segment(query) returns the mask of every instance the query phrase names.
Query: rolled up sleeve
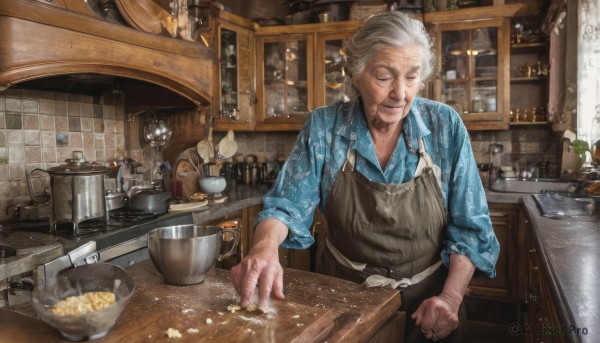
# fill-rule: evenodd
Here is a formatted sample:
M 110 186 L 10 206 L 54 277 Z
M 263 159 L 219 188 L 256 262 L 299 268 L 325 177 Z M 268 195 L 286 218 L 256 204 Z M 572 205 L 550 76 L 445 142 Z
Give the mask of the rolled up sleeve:
M 263 209 L 256 218 L 255 225 L 259 222 L 268 218 L 273 218 L 282 222 L 288 227 L 289 233 L 282 246 L 288 248 L 302 249 L 310 247 L 314 242 L 310 230 L 312 223 L 315 209 L 320 200 L 320 192 L 319 188 L 326 136 L 323 131 L 324 126 L 315 116 L 311 115 L 299 134 L 294 147 L 282 168 L 274 185 L 264 197 Z

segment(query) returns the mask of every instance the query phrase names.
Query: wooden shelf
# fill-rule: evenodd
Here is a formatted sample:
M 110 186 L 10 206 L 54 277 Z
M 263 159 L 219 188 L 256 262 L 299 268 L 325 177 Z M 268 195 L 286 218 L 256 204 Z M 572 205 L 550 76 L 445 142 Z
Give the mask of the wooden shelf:
M 534 122 L 510 122 L 509 125 L 512 126 L 538 126 L 547 125 L 551 124 L 547 121 L 539 121 Z
M 512 53 L 538 53 L 544 51 L 547 47 L 547 43 L 545 42 L 540 42 L 536 43 L 527 43 L 511 44 L 510 48 Z
M 539 76 L 534 77 L 511 77 L 510 81 L 514 83 L 518 83 L 537 82 L 542 82 L 546 81 L 547 77 L 545 76 Z

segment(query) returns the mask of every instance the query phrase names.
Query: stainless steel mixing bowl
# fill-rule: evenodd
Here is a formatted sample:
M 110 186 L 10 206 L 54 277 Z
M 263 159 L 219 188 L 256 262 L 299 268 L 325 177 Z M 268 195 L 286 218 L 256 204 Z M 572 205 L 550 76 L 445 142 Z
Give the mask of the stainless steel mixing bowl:
M 148 248 L 151 259 L 157 269 L 163 276 L 167 283 L 177 285 L 185 285 L 196 284 L 204 281 L 207 273 L 216 263 L 232 255 L 239 241 L 239 232 L 235 229 L 225 229 L 215 226 L 182 225 L 158 228 L 148 233 Z M 227 253 L 220 255 L 221 244 L 227 232 L 231 232 L 234 236 L 234 241 L 232 247 Z

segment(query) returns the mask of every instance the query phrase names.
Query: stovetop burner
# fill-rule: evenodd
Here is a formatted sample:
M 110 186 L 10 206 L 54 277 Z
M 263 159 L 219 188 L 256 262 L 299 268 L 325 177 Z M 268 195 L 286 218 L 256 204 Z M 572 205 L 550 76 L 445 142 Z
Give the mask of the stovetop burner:
M 137 211 L 132 211 L 125 209 L 117 209 L 109 212 L 108 226 L 126 226 L 139 223 L 157 218 L 160 214 L 153 213 L 149 213 Z
M 135 211 L 130 211 L 124 208 L 112 210 L 108 214 L 108 220 L 100 219 L 92 219 L 80 222 L 78 225 L 77 232 L 75 232 L 74 224 L 69 222 L 62 222 L 56 223 L 55 230 L 55 234 L 70 236 L 84 236 L 102 231 L 112 230 L 146 222 L 151 220 L 157 218 L 160 214 Z

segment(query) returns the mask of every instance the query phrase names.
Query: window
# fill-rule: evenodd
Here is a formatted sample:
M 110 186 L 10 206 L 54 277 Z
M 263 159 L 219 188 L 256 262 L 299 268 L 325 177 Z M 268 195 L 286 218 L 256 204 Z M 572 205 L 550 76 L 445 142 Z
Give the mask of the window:
M 578 93 L 577 98 L 578 138 L 588 142 L 592 144 L 600 139 L 600 26 L 600 0 L 582 0 L 578 9 L 578 24 L 579 28 L 578 37 L 578 73 Z

